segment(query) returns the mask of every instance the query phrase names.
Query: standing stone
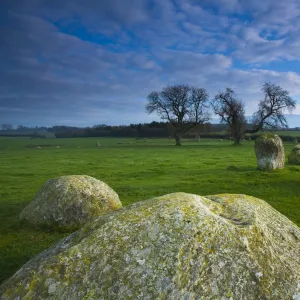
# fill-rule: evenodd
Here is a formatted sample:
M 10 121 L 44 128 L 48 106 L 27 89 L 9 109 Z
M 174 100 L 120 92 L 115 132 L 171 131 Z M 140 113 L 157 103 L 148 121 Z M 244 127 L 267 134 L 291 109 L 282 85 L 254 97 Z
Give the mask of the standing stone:
M 44 226 L 69 230 L 74 230 L 81 227 L 93 218 L 105 214 L 122 206 L 117 193 L 105 183 L 92 177 L 84 175 L 72 175 L 68 176 L 63 176 L 49 180 L 43 185 L 41 189 L 36 195 L 34 199 L 20 214 L 20 220 L 24 220 L 33 225 Z
M 300 144 L 299 144 L 295 146 L 294 146 L 289 156 L 288 157 L 288 161 L 291 165 L 292 164 L 300 165 Z
M 254 147 L 257 160 L 258 168 L 261 170 L 269 171 L 279 169 L 283 169 L 284 167 L 285 158 L 284 147 L 281 139 L 278 135 L 266 134 L 261 134 L 255 141 Z
M 184 193 L 175 193 L 152 199 L 139 202 L 93 220 L 79 230 L 31 260 L 0 287 L 0 298 L 4 300 L 13 299 L 101 299 L 105 300 L 124 299 L 177 299 L 264 300 L 298 299 L 300 295 L 300 228 L 262 200 L 244 195 L 233 195 L 227 194 L 203 197 Z

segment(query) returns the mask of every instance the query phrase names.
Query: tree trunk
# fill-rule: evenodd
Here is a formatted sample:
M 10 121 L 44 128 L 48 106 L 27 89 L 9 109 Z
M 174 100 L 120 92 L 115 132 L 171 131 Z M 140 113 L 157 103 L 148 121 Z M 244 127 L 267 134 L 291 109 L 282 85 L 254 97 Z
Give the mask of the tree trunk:
M 179 135 L 175 133 L 175 136 L 176 146 L 181 146 L 181 140 L 180 135 Z
M 234 145 L 240 145 L 241 142 L 241 138 L 235 138 L 234 141 Z

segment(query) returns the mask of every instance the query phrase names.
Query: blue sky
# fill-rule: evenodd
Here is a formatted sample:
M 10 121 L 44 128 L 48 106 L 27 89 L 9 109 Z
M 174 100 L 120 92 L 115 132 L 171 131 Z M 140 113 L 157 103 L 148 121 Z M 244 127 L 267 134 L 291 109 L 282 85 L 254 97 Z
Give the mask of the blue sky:
M 164 85 L 186 83 L 206 88 L 211 98 L 226 87 L 233 88 L 246 105 L 246 111 L 249 116 L 255 111 L 257 103 L 262 97 L 261 86 L 266 81 L 277 83 L 289 91 L 291 96 L 298 101 L 297 108 L 288 120 L 291 127 L 300 125 L 300 0 L 277 1 L 273 0 L 162 0 L 88 0 L 84 1 L 40 0 L 1 0 L 0 12 L 0 123 L 49 126 L 59 124 L 83 126 L 98 124 L 126 124 L 159 120 L 155 115 L 148 116 L 145 111 L 146 98 L 150 91 L 161 89 Z

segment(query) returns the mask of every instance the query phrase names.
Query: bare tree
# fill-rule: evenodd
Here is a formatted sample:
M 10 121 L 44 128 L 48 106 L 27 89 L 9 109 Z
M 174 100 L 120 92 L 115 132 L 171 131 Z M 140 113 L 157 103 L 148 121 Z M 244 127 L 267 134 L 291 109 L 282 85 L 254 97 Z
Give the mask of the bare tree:
M 161 119 L 168 120 L 174 129 L 174 136 L 176 141 L 176 145 L 181 145 L 181 139 L 182 135 L 192 128 L 209 120 L 210 116 L 207 109 L 208 95 L 207 91 L 202 88 L 198 88 L 188 85 L 173 85 L 171 86 L 167 86 L 160 91 L 153 91 L 148 96 L 148 102 L 146 106 L 146 111 L 150 114 L 155 111 L 160 117 Z
M 285 111 L 291 112 L 295 109 L 296 105 L 296 101 L 291 98 L 288 91 L 283 89 L 278 85 L 267 82 L 263 84 L 262 90 L 264 94 L 264 99 L 259 102 L 258 106 L 258 110 L 253 116 L 252 120 L 253 126 L 253 130 L 247 130 L 246 133 L 255 133 L 264 128 L 277 128 L 279 127 L 284 128 L 288 127 L 287 121 L 284 115 Z
M 222 92 L 216 95 L 212 103 L 211 103 L 215 113 L 221 117 L 221 122 L 229 124 L 228 125 L 232 136 L 236 144 L 239 144 L 241 140 L 246 133 L 255 133 L 262 129 L 283 127 L 287 127 L 287 122 L 284 113 L 286 110 L 290 112 L 295 109 L 296 101 L 291 98 L 288 91 L 283 89 L 278 85 L 267 82 L 261 87 L 264 94 L 264 99 L 259 102 L 257 112 L 254 113 L 252 119 L 252 124 L 253 128 L 246 130 L 246 124 L 245 111 L 243 102 L 237 99 L 236 95 L 232 89 L 227 88 L 225 92 Z
M 243 137 L 246 126 L 246 122 L 244 104 L 241 100 L 237 99 L 235 92 L 231 88 L 226 88 L 226 92 L 221 92 L 216 95 L 214 99 L 211 103 L 214 111 L 221 119 L 221 123 L 227 123 L 229 127 L 229 131 L 234 141 L 234 144 L 240 144 Z

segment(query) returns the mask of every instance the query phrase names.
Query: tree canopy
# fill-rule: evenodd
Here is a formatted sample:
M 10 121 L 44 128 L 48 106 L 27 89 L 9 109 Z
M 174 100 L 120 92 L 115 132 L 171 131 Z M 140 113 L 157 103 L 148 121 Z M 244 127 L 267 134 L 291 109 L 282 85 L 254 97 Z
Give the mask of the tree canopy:
M 235 142 L 235 144 L 239 144 L 243 136 L 243 133 L 246 127 L 246 121 L 244 104 L 241 100 L 237 99 L 235 92 L 230 88 L 226 88 L 226 92 L 221 92 L 216 95 L 214 99 L 211 103 L 214 111 L 221 119 L 221 123 L 228 123 L 230 133 Z
M 287 127 L 287 121 L 285 115 L 284 116 L 285 111 L 291 112 L 296 107 L 296 101 L 289 96 L 289 92 L 278 85 L 267 82 L 262 85 L 262 90 L 264 97 L 258 104 L 258 110 L 252 115 L 251 129 L 246 129 L 245 105 L 242 101 L 238 99 L 234 91 L 227 87 L 225 92 L 221 92 L 217 94 L 211 104 L 215 113 L 220 117 L 222 123 L 227 123 L 231 134 L 236 144 L 239 144 L 243 136 L 247 133 L 255 133 L 263 129 L 279 128 L 283 128 Z
M 208 92 L 203 88 L 199 88 L 188 85 L 173 85 L 164 87 L 161 91 L 152 91 L 148 96 L 148 102 L 146 106 L 146 110 L 149 114 L 156 112 L 161 119 L 170 121 L 174 129 L 174 134 L 176 141 L 176 145 L 181 145 L 180 141 L 181 135 L 197 125 L 206 122 L 210 119 L 210 115 L 208 111 Z
M 253 126 L 253 130 L 247 132 L 254 133 L 264 128 L 268 129 L 273 128 L 277 128 L 279 127 L 284 128 L 288 127 L 286 118 L 284 115 L 285 111 L 291 112 L 295 109 L 296 105 L 296 101 L 289 96 L 289 92 L 278 85 L 267 82 L 262 86 L 262 90 L 264 94 L 264 98 L 260 101 L 259 100 L 258 109 L 254 114 L 252 120 Z

